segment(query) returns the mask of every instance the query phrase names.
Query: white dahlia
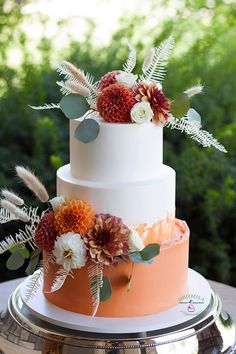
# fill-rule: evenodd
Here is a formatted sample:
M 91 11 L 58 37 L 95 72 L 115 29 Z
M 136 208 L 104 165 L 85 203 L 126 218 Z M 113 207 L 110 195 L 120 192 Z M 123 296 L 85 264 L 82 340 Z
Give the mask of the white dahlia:
M 57 238 L 54 245 L 53 254 L 56 259 L 56 263 L 62 265 L 66 271 L 70 271 L 72 269 L 77 269 L 81 268 L 85 266 L 86 260 L 86 256 L 87 252 L 85 244 L 80 235 L 72 232 L 69 232 L 64 234 Z

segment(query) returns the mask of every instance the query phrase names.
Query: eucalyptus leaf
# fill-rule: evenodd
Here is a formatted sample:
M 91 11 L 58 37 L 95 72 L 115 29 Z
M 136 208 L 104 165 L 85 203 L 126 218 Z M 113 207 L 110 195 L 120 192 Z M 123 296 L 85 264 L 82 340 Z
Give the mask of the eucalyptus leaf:
M 111 297 L 112 293 L 112 289 L 110 281 L 108 277 L 107 276 L 103 276 L 103 285 L 101 289 L 100 290 L 100 301 L 105 301 L 109 299 Z
M 39 258 L 41 253 L 41 250 L 37 249 L 35 250 L 31 253 L 31 255 L 30 260 L 26 269 L 26 274 L 29 275 L 33 274 L 36 269 L 37 266 L 39 262 Z
M 187 113 L 189 109 L 190 105 L 190 100 L 187 94 L 185 93 L 181 93 L 183 94 L 178 95 L 172 104 L 171 112 L 175 118 L 179 119 L 185 116 Z
M 25 258 L 19 253 L 18 252 L 11 254 L 11 255 L 8 259 L 6 263 L 6 267 L 10 270 L 16 270 L 22 267 L 25 261 Z
M 14 246 L 9 250 L 12 254 L 17 253 L 21 254 L 25 259 L 26 257 L 26 259 L 30 257 L 30 253 L 29 251 L 24 245 L 20 244 L 21 245 L 16 245 Z
M 68 94 L 70 95 L 63 96 L 63 97 L 59 104 L 62 111 L 68 119 L 75 119 L 83 116 L 90 108 L 85 98 L 84 97 L 77 94 Z
M 135 263 L 142 263 L 151 264 L 154 262 L 151 260 L 146 260 L 148 261 L 143 260 L 143 259 L 140 254 L 140 252 L 133 252 L 135 253 L 130 253 L 129 256 L 131 260 Z
M 93 119 L 89 118 L 88 119 L 84 119 L 81 123 L 80 122 L 75 132 L 75 138 L 83 142 L 84 143 L 88 143 L 96 139 L 99 133 L 100 129 L 100 127 L 97 121 Z
M 187 117 L 189 121 L 193 121 L 198 123 L 200 128 L 201 126 L 201 118 L 200 114 L 195 110 L 196 109 L 190 108 L 187 113 Z
M 41 249 L 37 248 L 31 252 L 31 258 L 33 258 L 39 256 L 41 253 L 42 252 Z
M 160 245 L 155 243 L 151 244 L 148 244 L 144 249 L 139 252 L 141 257 L 144 261 L 148 261 L 155 257 L 156 256 L 160 253 Z

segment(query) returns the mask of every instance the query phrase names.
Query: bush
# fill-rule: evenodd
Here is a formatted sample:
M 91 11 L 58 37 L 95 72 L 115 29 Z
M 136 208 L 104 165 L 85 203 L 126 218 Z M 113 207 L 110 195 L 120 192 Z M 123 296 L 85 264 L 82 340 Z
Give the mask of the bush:
M 236 89 L 235 73 L 236 61 L 236 46 L 234 29 L 236 24 L 236 5 L 232 2 L 231 6 L 219 0 L 215 6 L 207 7 L 200 1 L 185 1 L 173 19 L 166 18 L 157 26 L 147 28 L 145 17 L 137 16 L 121 19 L 120 29 L 113 34 L 111 43 L 107 46 L 101 45 L 93 47 L 89 39 L 94 28 L 92 22 L 89 32 L 82 42 L 71 41 L 66 49 L 67 58 L 98 78 L 108 71 L 121 67 L 127 55 L 127 48 L 125 44 L 125 37 L 129 37 L 139 52 L 137 71 L 139 70 L 148 45 L 156 45 L 172 32 L 176 37 L 176 49 L 173 59 L 170 63 L 165 82 L 165 91 L 169 97 L 173 98 L 180 92 L 198 81 L 205 85 L 205 94 L 195 98 L 192 105 L 202 114 L 203 127 L 212 132 L 228 149 L 227 155 L 211 149 L 203 149 L 194 142 L 175 131 L 165 130 L 165 162 L 177 171 L 177 216 L 186 219 L 191 229 L 190 265 L 207 277 L 236 285 L 236 261 L 234 255 L 236 243 L 236 194 L 235 189 L 236 171 L 235 167 L 236 153 L 236 123 L 235 119 L 236 103 L 234 96 Z M 41 39 L 38 49 L 43 60 L 41 64 L 32 63 L 30 54 L 25 45 L 27 38 L 18 28 L 22 18 L 20 8 L 4 15 L 9 20 L 2 31 L 6 30 L 6 35 L 1 43 L 0 86 L 1 97 L 0 104 L 1 115 L 0 144 L 1 167 L 0 174 L 0 185 L 11 188 L 15 186 L 13 167 L 17 164 L 32 166 L 48 187 L 51 194 L 55 194 L 55 170 L 61 165 L 68 162 L 68 123 L 59 110 L 51 111 L 34 111 L 29 109 L 28 104 L 40 105 L 46 102 L 57 102 L 61 99 L 56 86 L 57 75 L 50 67 L 50 59 L 54 50 L 53 45 L 46 38 Z M 18 29 L 16 41 L 24 59 L 21 67 L 7 68 L 7 55 L 12 31 Z M 1 236 L 13 229 L 7 225 L 1 228 Z M 4 272 L 1 276 L 1 281 L 13 275 Z M 164 1 L 165 6 L 170 6 L 171 1 Z M 22 192 L 22 186 L 18 185 L 18 191 Z

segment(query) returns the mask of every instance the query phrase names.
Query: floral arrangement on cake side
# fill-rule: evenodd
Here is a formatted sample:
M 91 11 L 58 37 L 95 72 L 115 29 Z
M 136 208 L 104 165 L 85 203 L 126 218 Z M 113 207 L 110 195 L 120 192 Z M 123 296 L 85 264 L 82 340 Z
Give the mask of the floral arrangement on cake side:
M 201 118 L 198 112 L 194 109 L 190 107 L 190 100 L 193 96 L 202 92 L 204 86 L 198 85 L 187 89 L 172 100 L 165 95 L 162 84 L 165 76 L 166 68 L 171 53 L 174 46 L 174 39 L 172 35 L 156 47 L 150 49 L 147 54 L 142 66 L 142 73 L 138 75 L 132 73 L 136 65 L 136 50 L 128 43 L 130 51 L 127 61 L 123 66 L 123 70 L 116 70 L 106 73 L 97 83 L 90 73 L 85 73 L 82 69 L 78 69 L 68 61 L 64 61 L 60 64 L 56 64 L 56 68 L 60 75 L 64 76 L 65 80 L 57 82 L 61 91 L 64 96 L 58 104 L 50 103 L 43 106 L 29 106 L 34 109 L 51 109 L 60 108 L 67 118 L 72 119 L 82 118 L 75 132 L 75 138 L 85 143 L 90 142 L 97 138 L 100 129 L 99 121 L 93 118 L 94 113 L 99 114 L 102 120 L 108 123 L 130 123 L 137 124 L 152 123 L 179 130 L 186 133 L 199 143 L 206 147 L 212 146 L 221 151 L 226 153 L 226 149 L 208 132 L 202 129 Z
M 33 172 L 21 166 L 16 166 L 16 172 L 18 177 L 34 194 L 46 208 L 35 208 L 25 205 L 24 200 L 14 192 L 4 189 L 0 190 L 2 195 L 0 213 L 0 224 L 15 220 L 19 220 L 25 224 L 24 229 L 20 229 L 14 236 L 10 235 L 0 242 L 0 254 L 9 251 L 11 254 L 6 263 L 8 269 L 15 270 L 21 267 L 28 260 L 26 271 L 27 275 L 31 275 L 25 299 L 27 302 L 38 290 L 43 278 L 44 273 L 49 271 L 51 264 L 57 264 L 59 268 L 52 283 L 50 292 L 58 291 L 63 285 L 67 277 L 73 277 L 73 271 L 87 266 L 88 270 L 88 277 L 93 307 L 93 316 L 96 314 L 100 301 L 108 300 L 112 294 L 112 286 L 107 276 L 103 276 L 104 267 L 115 266 L 118 262 L 149 263 L 160 253 L 160 246 L 156 243 L 150 243 L 145 246 L 141 237 L 135 229 L 131 229 L 123 223 L 122 219 L 116 216 L 102 213 L 96 214 L 92 206 L 86 201 L 75 199 L 67 200 L 62 196 L 50 199 L 47 190 Z M 129 291 L 132 277 L 132 271 L 126 285 Z M 40 260 L 42 251 L 44 254 L 43 260 Z M 30 252 L 26 245 L 30 246 Z

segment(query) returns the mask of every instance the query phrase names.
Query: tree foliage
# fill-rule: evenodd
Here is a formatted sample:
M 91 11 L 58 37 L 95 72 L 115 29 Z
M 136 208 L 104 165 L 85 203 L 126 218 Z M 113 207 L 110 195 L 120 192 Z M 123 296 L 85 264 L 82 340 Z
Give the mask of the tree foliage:
M 188 87 L 200 82 L 205 86 L 205 94 L 194 98 L 193 105 L 201 113 L 203 128 L 210 131 L 224 144 L 228 151 L 227 156 L 211 149 L 203 149 L 176 131 L 165 130 L 165 163 L 173 167 L 177 173 L 177 217 L 186 219 L 191 230 L 190 265 L 207 277 L 236 285 L 236 261 L 234 255 L 236 247 L 236 166 L 236 101 L 234 96 L 236 91 L 236 43 L 235 39 L 236 21 L 236 6 L 234 0 L 230 5 L 222 0 L 210 1 L 207 7 L 205 1 L 185 0 L 176 12 L 174 17 L 166 17 L 151 26 L 147 24 L 148 19 L 142 16 L 127 16 L 121 19 L 119 30 L 113 33 L 110 45 L 97 44 L 94 48 L 90 36 L 97 29 L 91 20 L 89 29 L 83 40 L 77 42 L 70 40 L 68 46 L 58 53 L 58 58 L 70 60 L 91 73 L 98 79 L 108 71 L 121 68 L 128 54 L 126 38 L 137 48 L 138 56 L 137 73 L 141 68 L 141 63 L 149 46 L 156 45 L 171 34 L 175 37 L 176 45 L 173 58 L 170 63 L 164 85 L 167 96 L 173 98 Z M 56 85 L 57 76 L 49 63 L 55 56 L 55 47 L 47 38 L 41 38 L 38 47 L 42 60 L 40 63 L 33 62 L 27 44 L 27 35 L 19 28 L 23 17 L 19 3 L 12 1 L 1 1 L 0 35 L 0 98 L 1 125 L 0 130 L 0 185 L 9 188 L 16 186 L 12 171 L 15 164 L 30 165 L 49 187 L 50 194 L 55 194 L 55 175 L 57 167 L 68 162 L 68 123 L 59 110 L 51 111 L 33 111 L 27 106 L 60 101 L 61 96 Z M 8 67 L 8 57 L 12 42 L 20 49 L 23 60 L 20 66 Z M 154 1 L 149 19 L 153 19 L 160 4 L 170 8 L 172 1 Z M 9 229 L 1 227 L 0 238 Z M 22 192 L 22 186 L 18 185 L 18 192 Z M 1 271 L 1 280 L 5 279 Z

